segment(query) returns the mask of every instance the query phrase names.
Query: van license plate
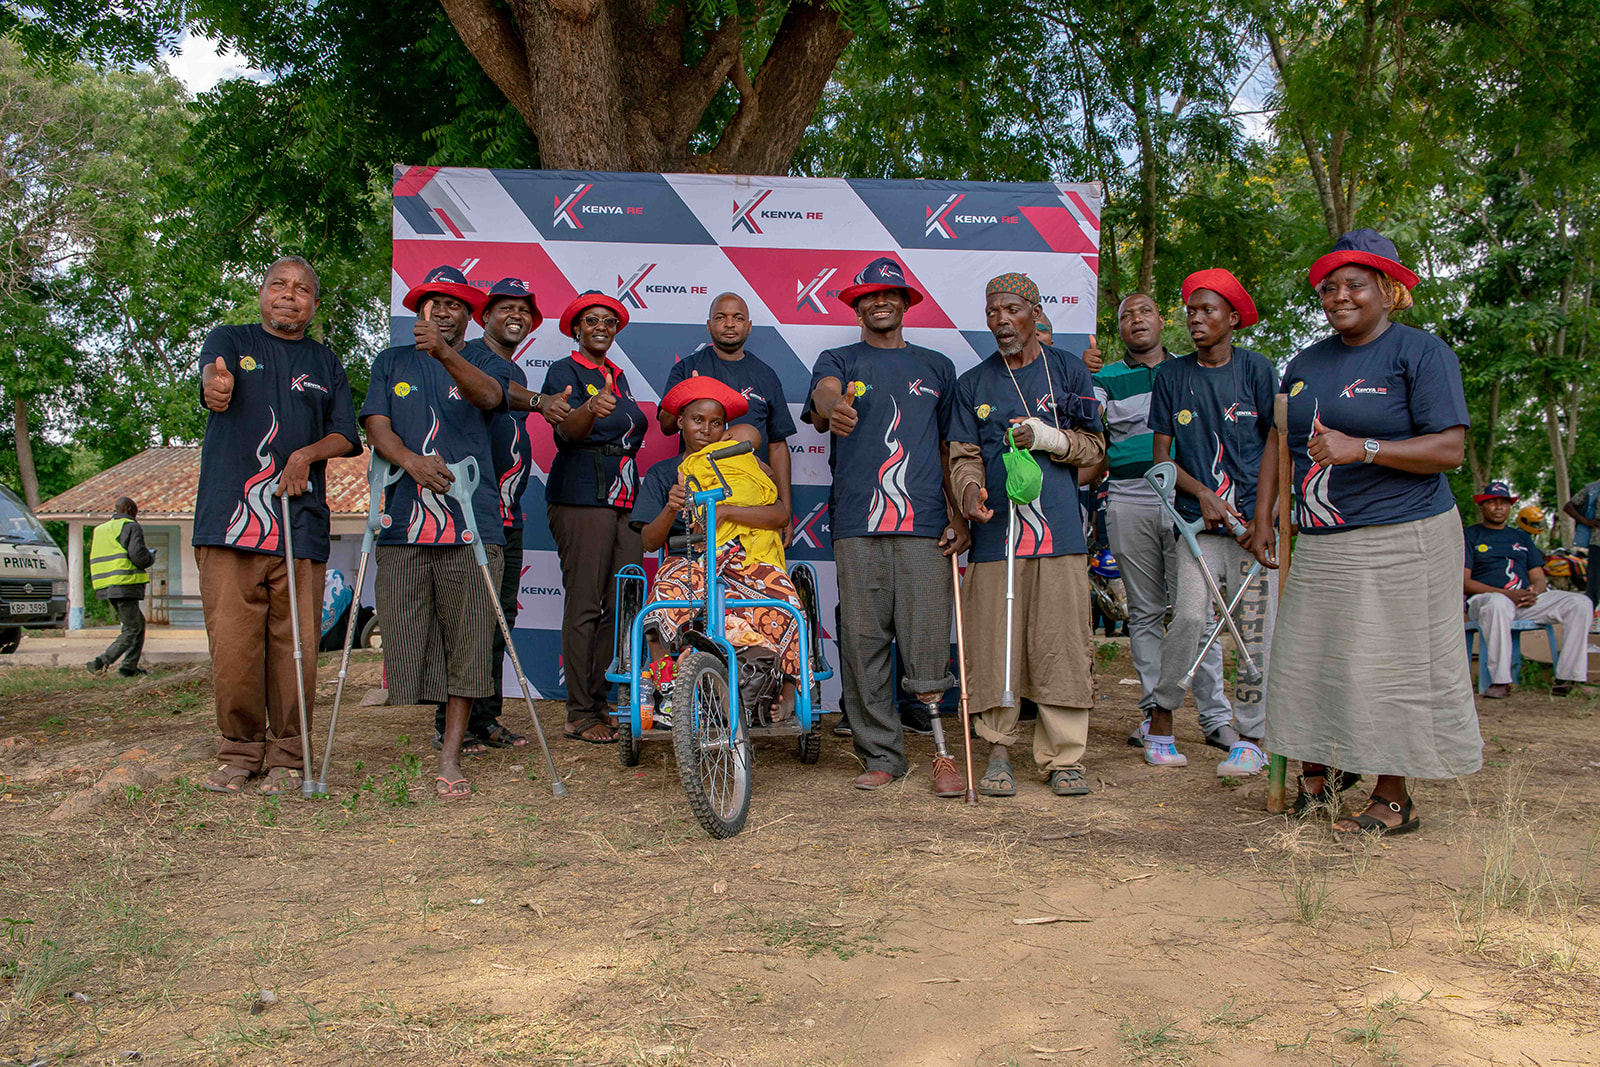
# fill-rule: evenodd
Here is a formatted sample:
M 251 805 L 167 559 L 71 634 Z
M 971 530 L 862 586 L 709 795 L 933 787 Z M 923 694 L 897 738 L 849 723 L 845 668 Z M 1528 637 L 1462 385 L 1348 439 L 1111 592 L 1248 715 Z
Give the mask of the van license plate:
M 11 602 L 9 605 L 10 613 L 14 615 L 48 615 L 49 607 L 48 602 Z

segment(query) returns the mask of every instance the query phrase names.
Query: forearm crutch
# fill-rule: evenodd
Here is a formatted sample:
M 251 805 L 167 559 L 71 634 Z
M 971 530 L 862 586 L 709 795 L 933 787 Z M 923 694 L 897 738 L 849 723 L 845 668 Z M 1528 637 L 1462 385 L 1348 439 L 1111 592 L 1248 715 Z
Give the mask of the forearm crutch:
M 961 597 L 961 579 L 957 555 L 951 554 L 951 559 L 954 588 L 954 614 L 957 642 L 958 673 L 960 689 L 960 717 L 965 755 L 965 790 L 964 804 L 977 804 L 977 796 L 974 783 L 970 718 L 967 676 L 965 661 L 964 630 Z
M 1001 706 L 1006 708 L 1017 707 L 1017 702 L 1012 687 L 1012 664 L 1015 566 L 1016 558 L 1016 502 L 1008 502 L 1007 546 L 1005 650 L 1004 678 Z
M 1172 497 L 1177 481 L 1177 466 L 1169 460 L 1150 467 L 1144 477 L 1157 493 L 1162 505 L 1177 528 L 1193 558 L 1198 563 L 1215 605 L 1235 642 L 1239 663 L 1240 676 L 1246 683 L 1254 683 L 1262 679 L 1262 672 L 1249 654 L 1232 615 L 1230 607 L 1206 561 L 1196 535 L 1204 526 L 1203 520 L 1186 521 L 1176 510 Z
M 1224 622 L 1220 617 L 1211 627 L 1195 659 L 1182 679 L 1182 686 L 1188 687 L 1204 658 L 1220 634 Z M 1259 560 L 1253 560 L 1252 565 L 1227 607 L 1225 617 L 1230 619 L 1247 592 L 1259 576 L 1263 568 Z M 1247 532 L 1245 525 L 1236 521 L 1231 523 L 1232 531 L 1236 540 Z
M 403 474 L 401 469 L 390 464 L 373 449 L 370 453 L 368 477 L 369 493 L 369 508 L 362 541 L 353 597 L 348 610 L 346 627 L 334 701 L 328 724 L 328 733 L 318 778 L 307 795 L 324 795 L 328 793 L 327 778 L 335 741 L 337 723 L 346 681 L 351 650 L 360 612 L 360 602 L 366 571 L 378 531 L 388 526 L 390 520 L 384 509 L 384 496 L 388 487 L 399 481 Z
M 528 708 L 552 785 L 553 794 L 557 797 L 566 796 L 566 788 L 555 767 L 538 715 L 530 684 L 526 678 L 507 622 L 499 600 L 499 592 L 487 566 L 487 555 L 478 531 L 472 498 L 479 481 L 479 466 L 476 457 L 469 456 L 463 460 L 447 465 L 454 478 L 446 495 L 456 500 L 460 506 L 474 556 L 486 586 L 487 593 Z
M 284 557 L 287 572 L 292 639 L 296 678 L 296 692 L 302 753 L 302 774 L 301 793 L 303 797 L 312 797 L 311 768 L 312 758 L 309 737 L 309 720 L 306 706 L 300 619 L 298 608 L 297 580 L 292 542 L 291 498 L 286 495 L 279 497 L 282 515 Z M 269 487 L 269 494 L 276 496 L 280 489 L 278 479 L 274 478 Z

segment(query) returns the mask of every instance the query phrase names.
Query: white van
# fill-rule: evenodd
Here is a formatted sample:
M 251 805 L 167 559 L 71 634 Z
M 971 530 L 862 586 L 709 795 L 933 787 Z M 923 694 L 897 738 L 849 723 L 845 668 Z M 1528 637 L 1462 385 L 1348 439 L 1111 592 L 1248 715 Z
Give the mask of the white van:
M 20 498 L 0 483 L 0 654 L 13 653 L 19 645 L 23 628 L 63 628 L 67 625 L 69 583 L 66 557 L 50 537 L 43 525 Z

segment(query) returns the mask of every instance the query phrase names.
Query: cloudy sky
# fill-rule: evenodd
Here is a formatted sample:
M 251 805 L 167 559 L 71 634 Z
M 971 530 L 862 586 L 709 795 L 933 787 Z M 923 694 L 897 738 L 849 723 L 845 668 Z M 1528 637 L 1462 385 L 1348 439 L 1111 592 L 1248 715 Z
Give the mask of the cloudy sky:
M 231 51 L 220 51 L 215 40 L 185 32 L 176 52 L 167 56 L 167 63 L 173 75 L 183 82 L 194 95 L 210 90 L 220 81 L 227 78 L 253 73 L 244 58 Z

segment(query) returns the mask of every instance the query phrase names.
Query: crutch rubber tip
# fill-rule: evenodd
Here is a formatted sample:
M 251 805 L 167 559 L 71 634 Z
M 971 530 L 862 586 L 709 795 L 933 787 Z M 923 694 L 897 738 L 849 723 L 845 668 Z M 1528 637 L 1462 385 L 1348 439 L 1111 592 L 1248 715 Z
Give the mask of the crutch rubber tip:
M 1001 702 L 1001 706 L 1009 708 L 1018 706 L 1014 693 L 1009 690 L 1005 690 L 1002 695 Z
M 557 797 L 565 797 L 567 793 L 567 789 L 558 779 L 553 785 L 553 795 Z
M 328 795 L 328 790 L 325 782 L 313 782 L 308 780 L 302 783 L 302 796 L 306 798 Z

